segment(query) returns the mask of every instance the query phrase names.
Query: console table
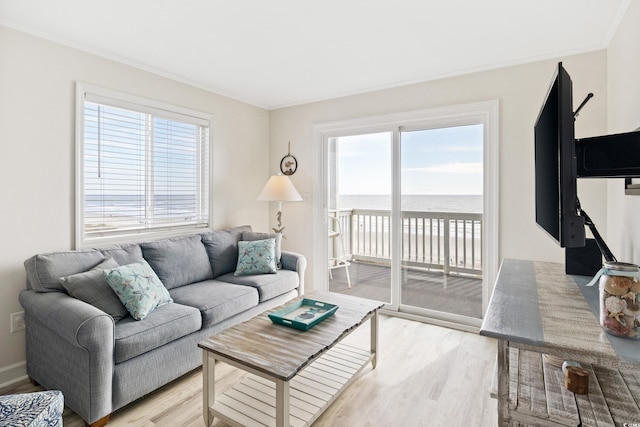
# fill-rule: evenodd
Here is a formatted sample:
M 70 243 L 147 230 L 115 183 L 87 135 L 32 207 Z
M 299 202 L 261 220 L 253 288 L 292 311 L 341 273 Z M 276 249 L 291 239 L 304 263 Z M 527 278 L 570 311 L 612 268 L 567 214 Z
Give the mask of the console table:
M 498 348 L 496 374 L 499 426 L 515 425 L 570 426 L 609 426 L 640 425 L 640 342 L 608 335 L 600 326 L 598 319 L 598 286 L 586 287 L 590 277 L 565 275 L 563 264 L 517 260 L 503 260 L 480 334 L 498 339 Z M 550 361 L 553 356 L 560 359 L 579 361 L 589 372 L 589 393 L 585 395 L 574 394 L 565 389 L 563 371 Z

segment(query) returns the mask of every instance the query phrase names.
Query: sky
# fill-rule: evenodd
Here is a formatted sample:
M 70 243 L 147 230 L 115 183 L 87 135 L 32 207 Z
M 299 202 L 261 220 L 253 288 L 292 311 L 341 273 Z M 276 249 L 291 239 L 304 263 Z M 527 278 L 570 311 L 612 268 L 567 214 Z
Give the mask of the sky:
M 449 195 L 481 195 L 483 187 L 483 125 L 462 126 L 406 132 L 401 132 L 401 178 L 402 194 Z M 391 154 L 392 134 L 388 132 L 373 134 L 361 135 L 338 138 L 338 176 L 339 194 L 391 194 Z

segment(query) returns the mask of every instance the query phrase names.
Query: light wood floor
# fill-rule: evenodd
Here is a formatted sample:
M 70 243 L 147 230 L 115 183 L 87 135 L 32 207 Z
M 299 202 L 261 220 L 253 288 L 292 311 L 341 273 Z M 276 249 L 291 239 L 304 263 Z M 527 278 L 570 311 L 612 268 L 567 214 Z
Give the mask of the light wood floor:
M 489 396 L 496 355 L 496 342 L 492 339 L 473 334 L 394 317 L 380 316 L 380 342 L 377 369 L 367 367 L 353 383 L 325 412 L 315 423 L 313 427 L 401 426 L 405 427 L 424 426 L 497 426 L 497 403 Z M 135 426 L 200 427 L 204 425 L 202 414 L 202 371 L 198 369 L 113 414 L 108 427 Z M 216 392 L 220 393 L 239 379 L 243 373 L 227 365 L 220 365 L 216 370 Z M 368 349 L 370 328 L 365 324 L 345 339 Z M 64 427 L 77 427 L 85 425 L 78 416 L 66 408 L 64 419 Z M 0 391 L 0 395 L 19 392 L 38 390 L 25 381 Z M 213 426 L 222 427 L 227 425 L 216 419 Z

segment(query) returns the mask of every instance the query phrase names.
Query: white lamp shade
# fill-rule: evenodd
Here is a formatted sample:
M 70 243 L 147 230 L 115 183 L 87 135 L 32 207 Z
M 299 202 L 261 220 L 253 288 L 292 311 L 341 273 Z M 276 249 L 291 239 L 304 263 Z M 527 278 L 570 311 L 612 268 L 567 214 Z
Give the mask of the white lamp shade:
M 287 175 L 275 175 L 270 177 L 270 178 L 258 196 L 257 200 L 262 201 L 302 201 L 303 199 Z

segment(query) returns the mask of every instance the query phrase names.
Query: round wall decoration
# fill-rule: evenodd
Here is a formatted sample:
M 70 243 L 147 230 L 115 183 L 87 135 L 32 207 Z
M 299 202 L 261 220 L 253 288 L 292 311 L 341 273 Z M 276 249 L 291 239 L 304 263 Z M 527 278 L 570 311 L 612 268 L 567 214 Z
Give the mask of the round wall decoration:
M 292 175 L 296 172 L 297 168 L 297 161 L 295 157 L 290 155 L 285 155 L 282 159 L 280 163 L 280 168 L 281 172 L 285 175 Z
M 281 159 L 280 165 L 280 169 L 283 175 L 292 175 L 296 172 L 297 168 L 297 159 L 290 154 L 290 141 L 289 144 L 289 153 Z

